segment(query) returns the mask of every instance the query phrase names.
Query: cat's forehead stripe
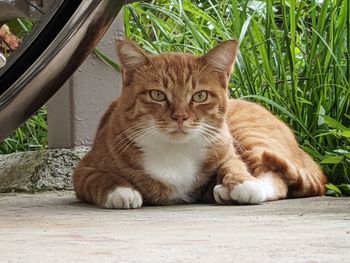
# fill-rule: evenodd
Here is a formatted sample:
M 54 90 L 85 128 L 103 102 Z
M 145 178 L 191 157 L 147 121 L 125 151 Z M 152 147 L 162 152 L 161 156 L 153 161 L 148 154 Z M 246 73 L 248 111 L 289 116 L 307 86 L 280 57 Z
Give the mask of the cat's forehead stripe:
M 158 57 L 155 65 L 158 71 L 162 78 L 163 84 L 165 89 L 167 89 L 171 86 L 185 86 L 194 88 L 195 81 L 194 80 L 194 76 L 196 75 L 197 67 L 196 63 L 193 62 L 194 58 L 190 57 L 185 57 L 174 54 L 169 54 L 166 56 L 160 56 Z

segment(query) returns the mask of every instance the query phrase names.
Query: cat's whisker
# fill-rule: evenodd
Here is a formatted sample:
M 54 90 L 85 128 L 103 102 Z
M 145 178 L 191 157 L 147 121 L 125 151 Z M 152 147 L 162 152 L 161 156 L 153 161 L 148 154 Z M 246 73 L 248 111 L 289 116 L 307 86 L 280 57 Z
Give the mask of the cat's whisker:
M 124 149 L 125 147 L 134 143 L 134 138 L 138 138 L 136 137 L 143 132 L 143 128 L 142 130 L 135 131 L 135 132 L 128 135 L 124 137 L 122 141 L 117 144 L 116 143 L 115 149 L 117 153 L 118 151 L 118 155 L 120 154 L 119 151 L 120 150 L 123 148 Z M 122 152 L 124 152 L 123 150 Z
M 223 130 L 222 132 L 222 129 L 220 129 L 214 126 L 215 124 L 212 125 L 207 123 L 202 123 L 202 125 L 221 134 L 222 134 Z M 231 140 L 235 140 L 236 139 L 232 136 L 229 137 L 231 138 L 227 138 L 226 136 L 226 138 Z
M 138 130 L 136 131 L 135 131 L 130 134 L 125 136 L 125 137 L 118 141 L 115 142 L 117 143 L 112 144 L 112 147 L 111 147 L 109 152 L 116 152 L 120 149 L 124 147 L 125 145 L 129 143 L 131 135 L 132 136 L 136 136 L 137 134 L 142 132 L 142 130 Z
M 220 140 L 226 143 L 230 143 L 232 142 L 232 138 L 229 138 L 223 135 L 221 130 L 217 129 L 216 128 L 209 125 L 207 125 L 203 123 L 203 125 L 201 125 L 202 129 L 203 129 L 212 135 L 213 138 Z
M 216 132 L 222 133 L 222 129 L 220 129 L 216 127 L 215 126 L 204 122 L 200 122 L 200 125 L 204 127 L 209 128 L 211 130 L 218 131 Z
M 139 137 L 143 136 L 142 137 L 144 138 L 138 138 L 139 142 L 140 141 L 141 146 L 147 139 L 149 139 L 150 136 L 154 134 L 155 130 L 156 131 L 160 129 L 157 127 L 150 127 L 150 129 L 143 134 L 142 133 Z M 139 140 L 139 139 L 141 139 L 143 140 Z
M 143 130 L 143 132 L 138 134 L 134 139 L 134 141 L 138 140 L 138 143 L 142 142 L 143 139 L 158 130 L 158 127 L 156 126 L 152 126 L 150 127 L 146 128 L 148 129 Z
M 138 131 L 133 134 L 130 135 L 132 136 L 128 136 L 128 138 L 129 140 L 118 148 L 118 150 L 122 148 L 124 149 L 118 154 L 121 154 L 125 152 L 131 145 L 135 143 L 135 141 L 139 139 L 142 135 L 147 133 L 151 131 L 156 128 L 153 126 L 143 129 Z
M 226 150 L 229 150 L 232 144 L 231 140 L 217 133 L 207 129 L 208 128 L 202 127 L 203 134 L 208 137 L 212 144 L 216 141 L 220 141 L 222 144 L 220 145 L 226 148 Z
M 219 158 L 219 156 L 215 148 L 215 147 L 211 141 L 205 136 L 200 131 L 199 135 L 202 139 L 206 140 L 209 145 L 212 149 L 215 154 L 216 158 Z
M 129 147 L 135 143 L 134 140 L 132 140 L 138 137 L 137 136 L 141 133 L 143 132 L 141 131 L 139 131 L 133 135 L 133 139 L 132 139 L 131 139 L 127 137 L 126 136 L 124 141 L 120 146 L 119 144 L 118 148 L 115 148 L 114 152 L 118 153 L 117 154 L 117 156 L 119 156 L 126 151 Z
M 126 145 L 129 139 L 126 135 L 131 132 L 131 135 L 140 132 L 145 128 L 149 126 L 150 125 L 145 122 L 142 122 L 126 129 L 117 135 L 113 140 L 111 148 L 109 150 L 104 157 L 102 161 L 103 164 L 104 162 L 108 156 L 110 154 L 116 150 L 120 149 L 124 145 Z M 120 140 L 119 140 L 122 136 L 126 136 Z M 133 130 L 137 130 L 135 131 L 133 133 Z
M 225 142 L 231 144 L 235 147 L 234 148 L 239 152 L 243 152 L 247 150 L 246 149 L 237 139 L 232 136 L 229 138 L 222 136 L 226 139 L 223 141 L 229 140 L 229 142 Z M 202 125 L 218 132 L 222 135 L 222 130 L 221 130 L 210 124 L 206 123 L 202 123 Z
M 127 129 L 118 134 L 118 136 L 116 136 L 114 140 L 116 140 L 123 135 L 131 131 L 136 129 L 140 129 L 148 127 L 150 125 L 146 122 L 142 122 L 140 123 L 139 123 L 131 127 L 130 127 Z
M 221 130 L 214 126 L 206 123 L 202 123 L 203 126 L 210 129 L 210 130 L 215 131 L 216 131 L 217 135 L 220 136 L 231 143 L 233 143 L 235 145 L 239 145 L 238 141 L 232 136 L 230 136 L 230 138 L 227 137 L 222 134 L 222 130 Z
M 128 138 L 127 137 L 126 135 L 122 140 L 119 140 L 120 138 L 121 137 L 128 133 L 132 132 L 134 130 L 138 130 L 149 126 L 145 123 L 139 123 L 135 125 L 131 127 L 130 127 L 127 129 L 118 134 L 113 140 L 112 145 L 113 145 L 112 148 L 119 144 L 120 143 L 124 140 Z

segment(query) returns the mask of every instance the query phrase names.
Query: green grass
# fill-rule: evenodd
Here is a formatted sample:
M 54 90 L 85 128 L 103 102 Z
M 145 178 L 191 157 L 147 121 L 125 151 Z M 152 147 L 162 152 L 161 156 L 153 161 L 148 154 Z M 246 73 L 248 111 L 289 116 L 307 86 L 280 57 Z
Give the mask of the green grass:
M 234 38 L 239 39 L 241 43 L 237 64 L 230 83 L 230 90 L 233 97 L 244 98 L 264 104 L 292 127 L 305 150 L 318 160 L 334 184 L 350 184 L 350 61 L 349 57 L 350 43 L 350 5 L 347 0 L 325 0 L 320 4 L 314 0 L 307 1 L 285 0 L 274 1 L 220 0 L 193 1 L 158 0 L 145 3 L 135 3 L 126 7 L 124 14 L 125 31 L 127 36 L 139 43 L 148 51 L 154 53 L 172 51 L 202 54 L 223 40 Z M 97 51 L 97 55 L 108 62 L 107 58 Z M 337 194 L 337 190 L 331 189 L 333 194 Z
M 47 123 L 46 121 L 47 111 L 46 107 L 42 107 L 39 111 L 12 134 L 1 142 L 0 143 L 0 154 L 10 153 L 20 151 L 37 150 L 45 148 L 47 145 Z

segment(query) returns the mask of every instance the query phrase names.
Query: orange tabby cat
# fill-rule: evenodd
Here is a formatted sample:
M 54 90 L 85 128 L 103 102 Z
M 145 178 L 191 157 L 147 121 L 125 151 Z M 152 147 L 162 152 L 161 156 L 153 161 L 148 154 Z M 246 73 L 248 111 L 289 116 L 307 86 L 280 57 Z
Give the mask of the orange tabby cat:
M 205 202 L 253 204 L 290 197 L 304 197 L 324 194 L 324 186 L 326 179 L 319 167 L 298 145 L 290 129 L 264 108 L 255 104 L 241 100 L 228 99 L 228 81 L 236 57 L 238 42 L 232 40 L 223 42 L 203 56 L 199 57 L 188 54 L 163 54 L 156 56 L 147 54 L 133 43 L 127 40 L 117 41 L 117 50 L 123 70 L 123 91 L 117 101 L 113 102 L 101 121 L 92 150 L 84 157 L 76 169 L 74 176 L 74 186 L 78 199 L 106 208 L 138 208 L 145 204 L 160 205 L 195 202 Z

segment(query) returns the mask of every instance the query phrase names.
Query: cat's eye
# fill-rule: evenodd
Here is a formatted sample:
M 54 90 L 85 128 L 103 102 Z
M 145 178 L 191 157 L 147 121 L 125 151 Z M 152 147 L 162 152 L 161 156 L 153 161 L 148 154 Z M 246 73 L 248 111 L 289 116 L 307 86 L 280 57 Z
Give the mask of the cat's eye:
M 203 90 L 201 91 L 200 91 L 196 93 L 192 96 L 192 101 L 199 103 L 205 102 L 208 98 L 208 92 Z
M 156 101 L 164 101 L 166 100 L 166 96 L 165 93 L 159 90 L 153 89 L 155 90 L 151 90 L 150 93 L 149 92 L 151 98 Z

